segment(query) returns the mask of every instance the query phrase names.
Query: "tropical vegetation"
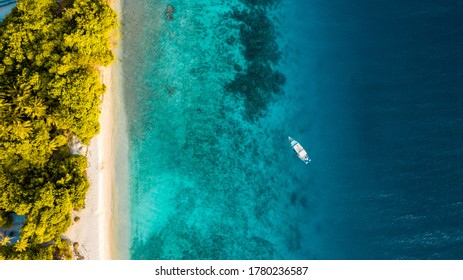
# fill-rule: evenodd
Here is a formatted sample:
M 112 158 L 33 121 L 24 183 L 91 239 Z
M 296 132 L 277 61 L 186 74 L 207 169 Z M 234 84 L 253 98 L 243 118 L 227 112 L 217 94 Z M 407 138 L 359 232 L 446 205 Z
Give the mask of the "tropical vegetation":
M 0 237 L 0 259 L 71 259 L 71 245 L 61 237 L 71 224 L 71 210 L 79 210 L 85 206 L 85 195 L 90 185 L 86 176 L 87 161 L 84 156 L 71 154 L 68 144 L 69 138 L 75 136 L 86 144 L 99 132 L 98 116 L 101 99 L 106 87 L 100 82 L 98 67 L 110 65 L 114 58 L 110 47 L 110 33 L 116 26 L 116 14 L 105 0 L 18 0 L 16 8 L 0 24 L 0 227 L 8 227 L 11 223 L 11 214 L 24 215 L 26 219 L 20 230 L 20 239 L 14 243 L 6 237 Z

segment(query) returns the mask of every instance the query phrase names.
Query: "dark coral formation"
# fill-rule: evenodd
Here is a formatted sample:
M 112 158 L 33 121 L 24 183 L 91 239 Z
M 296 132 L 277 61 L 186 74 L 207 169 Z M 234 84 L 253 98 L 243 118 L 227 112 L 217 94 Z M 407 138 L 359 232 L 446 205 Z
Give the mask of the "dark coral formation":
M 173 15 L 173 14 L 175 11 L 175 10 L 172 5 L 167 5 L 166 12 L 166 19 L 167 21 L 171 21 L 174 20 Z
M 259 8 L 254 8 L 250 10 L 239 11 L 235 10 L 232 15 L 234 19 L 242 23 L 240 27 L 240 38 L 241 42 L 245 48 L 244 51 L 244 55 L 247 61 L 257 61 L 261 62 L 266 61 L 270 63 L 277 63 L 280 57 L 280 54 L 276 40 L 276 33 L 274 25 L 267 16 L 266 10 Z
M 282 90 L 281 86 L 285 83 L 286 79 L 284 75 L 277 70 L 273 70 L 271 66 L 267 63 L 257 62 L 251 62 L 246 71 L 245 72 L 236 74 L 235 79 L 226 85 L 226 89 L 232 92 L 237 93 L 244 97 L 247 117 L 250 119 L 254 119 L 264 114 L 270 101 L 272 100 L 273 94 L 281 94 Z
M 285 76 L 275 68 L 281 56 L 276 39 L 276 30 L 270 19 L 268 18 L 266 9 L 261 7 L 276 3 L 272 1 L 252 0 L 254 1 L 243 1 L 251 8 L 242 11 L 234 10 L 229 16 L 240 23 L 240 41 L 244 48 L 243 54 L 247 62 L 244 71 L 236 69 L 238 73 L 236 74 L 234 79 L 225 86 L 226 90 L 235 93 L 244 98 L 247 119 L 254 120 L 265 113 L 274 95 L 283 93 L 282 87 L 286 80 Z
M 243 3 L 250 7 L 260 6 L 261 7 L 269 7 L 274 5 L 278 3 L 281 0 L 242 0 Z

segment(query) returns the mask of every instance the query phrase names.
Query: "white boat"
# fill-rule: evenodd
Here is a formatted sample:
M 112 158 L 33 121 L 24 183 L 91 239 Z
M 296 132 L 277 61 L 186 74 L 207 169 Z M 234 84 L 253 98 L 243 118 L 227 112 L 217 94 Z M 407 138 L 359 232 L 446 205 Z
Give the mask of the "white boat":
M 298 142 L 292 138 L 288 136 L 288 139 L 291 145 L 291 146 L 294 151 L 302 161 L 304 161 L 305 164 L 307 164 L 311 162 L 311 160 L 308 155 L 304 148 Z

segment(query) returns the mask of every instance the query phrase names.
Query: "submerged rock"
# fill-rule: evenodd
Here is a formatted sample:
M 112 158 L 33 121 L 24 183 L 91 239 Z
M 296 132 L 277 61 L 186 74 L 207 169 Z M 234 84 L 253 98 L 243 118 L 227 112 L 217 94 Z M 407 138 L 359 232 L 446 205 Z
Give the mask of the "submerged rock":
M 166 13 L 166 19 L 167 21 L 171 21 L 174 20 L 173 16 L 172 16 L 175 11 L 175 10 L 172 6 L 168 4 L 167 6 Z
M 175 93 L 176 89 L 176 88 L 171 87 L 167 85 L 166 84 L 166 88 L 171 96 L 172 95 Z
M 242 71 L 243 69 L 240 65 L 235 63 L 234 65 L 234 69 L 238 72 Z
M 227 38 L 227 41 L 226 39 L 227 44 L 232 45 L 236 40 L 237 39 L 233 36 L 229 36 L 231 37 Z

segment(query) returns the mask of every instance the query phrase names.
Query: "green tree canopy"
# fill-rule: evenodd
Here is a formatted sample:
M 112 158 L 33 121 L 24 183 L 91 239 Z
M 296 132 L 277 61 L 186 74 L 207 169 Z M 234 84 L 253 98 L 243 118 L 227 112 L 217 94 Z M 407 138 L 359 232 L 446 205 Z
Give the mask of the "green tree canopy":
M 89 184 L 86 175 L 87 159 L 79 155 L 71 155 L 67 144 L 70 135 L 74 135 L 87 144 L 99 131 L 99 106 L 106 87 L 100 82 L 98 67 L 110 65 L 114 58 L 110 48 L 110 33 L 116 26 L 116 15 L 105 0 L 18 0 L 16 6 L 0 25 L 0 226 L 8 224 L 7 213 L 25 214 L 26 220 L 20 231 L 20 241 L 4 240 L 0 247 L 0 259 L 38 259 L 69 258 L 69 244 L 60 238 L 71 224 L 70 210 L 83 208 Z

